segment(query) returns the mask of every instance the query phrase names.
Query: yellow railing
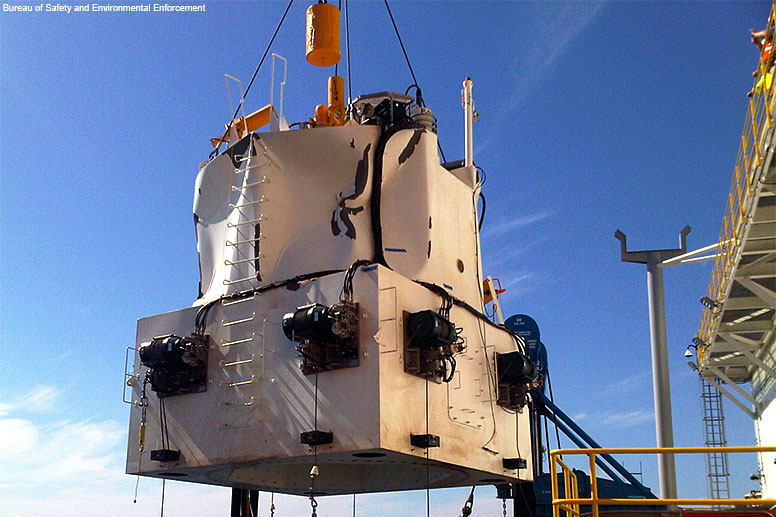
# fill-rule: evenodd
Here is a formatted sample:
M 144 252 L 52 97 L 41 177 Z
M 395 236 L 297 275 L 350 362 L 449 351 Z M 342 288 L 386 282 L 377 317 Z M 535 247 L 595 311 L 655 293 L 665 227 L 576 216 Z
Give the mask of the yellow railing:
M 751 453 L 776 452 L 776 446 L 768 447 L 691 447 L 669 448 L 604 448 L 582 449 L 563 449 L 550 451 L 550 471 L 552 490 L 553 517 L 561 517 L 561 511 L 565 511 L 567 516 L 581 517 L 581 505 L 590 506 L 593 517 L 599 517 L 599 506 L 675 506 L 679 505 L 696 506 L 724 505 L 729 506 L 769 506 L 776 505 L 776 499 L 661 499 L 633 498 L 602 499 L 598 497 L 596 470 L 596 456 L 603 454 L 651 454 L 732 453 Z M 584 455 L 588 457 L 590 485 L 590 497 L 580 497 L 576 474 L 561 458 L 565 455 Z M 558 475 L 558 467 L 560 467 L 564 482 L 562 495 Z
M 551 477 L 553 504 L 553 513 L 554 517 L 558 517 L 561 509 L 566 511 L 568 515 L 572 515 L 576 517 L 581 516 L 579 503 L 571 503 L 567 504 L 560 501 L 579 499 L 578 479 L 572 469 L 565 464 L 559 456 L 552 456 L 556 451 L 551 452 L 551 466 L 550 471 L 553 475 Z M 556 464 L 561 467 L 564 481 L 563 487 L 564 491 L 564 497 L 559 499 L 558 497 L 560 489 L 554 465 Z M 591 478 L 591 486 L 594 481 Z M 559 501 L 556 506 L 556 499 Z
M 732 182 L 719 239 L 720 246 L 717 251 L 706 297 L 716 301 L 722 300 L 727 294 L 732 278 L 732 272 L 742 242 L 745 225 L 751 213 L 755 191 L 757 187 L 756 180 L 764 161 L 764 141 L 773 127 L 773 112 L 776 89 L 773 66 L 775 51 L 766 63 L 758 59 L 758 73 L 755 79 L 755 84 L 762 79 L 761 88 L 753 88 L 754 92 L 749 103 Z M 715 329 L 717 309 L 705 308 L 702 315 L 698 336 L 704 342 L 710 344 Z M 776 2 L 773 2 L 766 31 L 774 30 L 776 11 Z M 702 367 L 705 357 L 705 347 L 698 347 L 698 364 Z

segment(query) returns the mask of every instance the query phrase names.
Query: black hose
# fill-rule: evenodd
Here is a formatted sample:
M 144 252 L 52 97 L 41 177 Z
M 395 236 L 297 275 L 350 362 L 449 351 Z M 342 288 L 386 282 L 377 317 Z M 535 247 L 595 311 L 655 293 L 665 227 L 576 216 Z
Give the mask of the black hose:
M 207 316 L 211 308 L 219 301 L 229 301 L 236 300 L 281 287 L 286 287 L 303 281 L 315 279 L 333 274 L 342 272 L 342 270 L 326 270 L 302 274 L 283 280 L 264 285 L 260 287 L 223 296 L 211 301 L 200 307 L 195 318 L 195 328 L 197 333 L 204 334 L 206 328 Z
M 528 358 L 528 355 L 524 338 L 505 325 L 494 322 L 486 315 L 479 311 L 468 303 L 450 294 L 447 290 L 440 286 L 432 283 L 419 280 L 414 280 L 414 282 L 419 284 L 440 296 L 444 299 L 449 299 L 453 304 L 466 310 L 473 315 L 491 326 L 506 332 L 512 336 L 515 341 L 520 352 Z
M 381 135 L 375 150 L 374 167 L 372 178 L 372 188 L 370 208 L 371 214 L 370 214 L 374 246 L 374 256 L 373 261 L 386 267 L 390 268 L 385 259 L 383 248 L 381 217 L 381 195 L 383 164 L 383 159 L 385 148 L 389 139 L 400 131 L 407 129 L 424 129 L 424 126 L 414 123 L 401 123 L 393 126 L 384 131 Z
M 482 210 L 479 218 L 478 227 L 478 231 L 480 231 L 482 227 L 485 215 L 486 209 L 486 200 L 484 195 L 481 191 L 479 194 L 479 198 L 481 199 L 482 203 Z

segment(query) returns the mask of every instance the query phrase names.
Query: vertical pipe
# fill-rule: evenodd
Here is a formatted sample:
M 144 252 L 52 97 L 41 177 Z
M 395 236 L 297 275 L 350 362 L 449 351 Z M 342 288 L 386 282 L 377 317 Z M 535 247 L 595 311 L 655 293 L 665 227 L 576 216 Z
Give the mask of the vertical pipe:
M 467 77 L 467 79 L 463 82 L 462 101 L 465 112 L 465 166 L 469 167 L 473 166 L 473 125 L 474 107 L 472 95 L 472 90 L 473 84 L 471 79 Z
M 661 259 L 659 252 L 649 252 L 647 259 L 647 280 L 649 311 L 654 394 L 657 443 L 658 448 L 673 447 L 672 419 L 666 335 L 666 325 L 664 299 L 663 277 L 662 270 L 659 266 Z M 677 499 L 675 463 L 673 454 L 659 454 L 658 463 L 660 490 L 660 497 L 664 499 Z

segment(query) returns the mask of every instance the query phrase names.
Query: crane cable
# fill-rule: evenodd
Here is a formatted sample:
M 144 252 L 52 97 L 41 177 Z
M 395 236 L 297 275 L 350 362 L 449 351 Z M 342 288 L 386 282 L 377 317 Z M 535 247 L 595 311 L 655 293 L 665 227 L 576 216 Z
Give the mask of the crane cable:
M 344 0 L 345 8 L 345 16 L 346 38 L 346 49 L 347 71 L 348 97 L 348 104 L 352 103 L 351 76 L 350 44 L 349 17 L 348 0 Z
M 230 131 L 247 95 L 250 90 L 259 71 L 268 54 L 271 47 L 287 15 L 294 0 L 290 0 L 266 48 L 240 101 L 237 108 L 232 116 L 232 118 L 227 126 L 225 134 L 228 134 Z M 211 157 L 218 155 L 223 139 L 221 139 L 218 144 L 215 150 L 211 153 Z
M 383 0 L 392 23 L 394 30 L 396 34 L 406 61 L 414 83 L 417 87 L 418 83 L 405 48 L 402 39 L 400 35 L 396 24 L 387 0 Z
M 385 5 L 401 48 L 410 72 L 414 85 L 416 88 L 419 103 L 422 103 L 422 97 L 421 90 L 410 61 L 391 10 L 387 0 L 383 0 Z M 437 146 L 443 162 L 447 161 L 440 142 L 437 140 Z M 346 27 L 347 25 L 347 0 L 345 0 L 346 10 Z M 348 66 L 349 64 L 349 34 L 348 36 Z M 348 84 L 350 84 L 350 77 L 348 80 Z M 348 68 L 350 70 L 349 65 Z

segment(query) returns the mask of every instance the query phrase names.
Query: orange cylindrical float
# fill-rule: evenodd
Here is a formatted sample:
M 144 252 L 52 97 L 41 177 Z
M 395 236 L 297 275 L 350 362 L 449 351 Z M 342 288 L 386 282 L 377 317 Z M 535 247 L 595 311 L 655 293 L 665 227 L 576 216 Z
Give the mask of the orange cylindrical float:
M 328 108 L 331 125 L 342 125 L 344 122 L 345 113 L 344 96 L 344 79 L 339 76 L 331 76 L 328 80 Z
M 308 62 L 316 66 L 323 67 L 333 66 L 339 62 L 341 56 L 340 51 L 340 11 L 336 6 L 320 2 L 309 7 L 307 11 L 306 42 L 306 58 Z

